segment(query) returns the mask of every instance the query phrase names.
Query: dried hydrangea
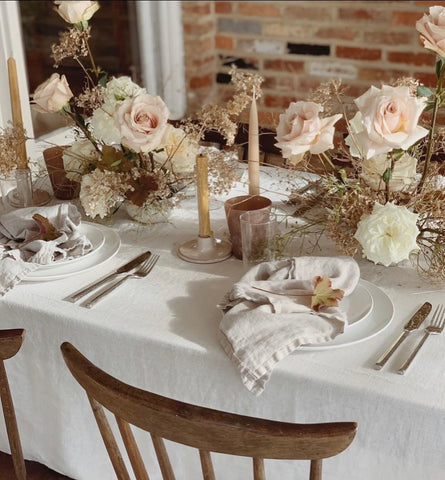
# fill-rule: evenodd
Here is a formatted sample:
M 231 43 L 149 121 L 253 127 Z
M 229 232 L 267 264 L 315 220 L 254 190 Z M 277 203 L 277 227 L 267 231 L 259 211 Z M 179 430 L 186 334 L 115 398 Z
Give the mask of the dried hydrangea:
M 18 161 L 23 144 L 27 141 L 27 137 L 25 129 L 21 126 L 12 125 L 9 121 L 10 126 L 1 129 L 0 138 L 0 176 L 8 177 L 18 165 Z
M 84 175 L 81 182 L 80 199 L 86 214 L 94 219 L 97 216 L 104 218 L 114 211 L 121 204 L 125 197 L 125 193 L 132 188 L 129 182 L 127 174 L 117 174 L 111 171 L 96 169 L 92 173 Z
M 84 57 L 89 55 L 88 46 L 88 40 L 90 36 L 91 27 L 81 31 L 74 27 L 59 34 L 59 44 L 53 44 L 51 48 L 52 52 L 52 57 L 55 62 L 54 66 L 57 68 L 64 58 L 72 58 L 76 59 L 79 57 Z

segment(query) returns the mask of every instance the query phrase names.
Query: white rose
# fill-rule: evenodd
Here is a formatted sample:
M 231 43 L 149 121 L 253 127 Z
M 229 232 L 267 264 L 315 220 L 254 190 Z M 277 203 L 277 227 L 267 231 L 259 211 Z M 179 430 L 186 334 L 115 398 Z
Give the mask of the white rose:
M 391 191 L 400 191 L 415 182 L 416 178 L 417 159 L 405 152 L 400 158 L 395 161 L 391 179 L 389 182 L 389 187 Z M 385 190 L 386 184 L 381 178 L 391 163 L 386 154 L 381 154 L 369 159 L 362 160 L 362 171 L 361 176 L 369 187 L 375 190 Z
M 97 1 L 74 1 L 70 0 L 66 1 L 60 0 L 56 0 L 54 3 L 58 6 L 57 11 L 62 18 L 67 22 L 73 24 L 88 21 L 99 8 L 99 5 Z
M 113 116 L 115 112 L 115 107 L 108 104 L 104 104 L 93 112 L 89 122 L 89 126 L 95 138 L 100 141 L 106 144 L 121 144 L 121 134 L 115 123 L 114 117 Z
M 276 139 L 279 142 L 275 145 L 281 149 L 283 157 L 291 160 L 296 157 L 308 151 L 313 154 L 319 154 L 333 147 L 334 125 L 342 116 L 339 114 L 324 118 L 319 118 L 319 113 L 323 111 L 323 107 L 313 102 L 306 102 L 300 101 L 291 103 L 285 113 L 280 115 Z
M 169 115 L 169 111 L 162 99 L 158 96 L 155 97 L 148 94 L 142 94 L 135 97 L 127 99 L 118 108 L 115 114 L 115 123 L 120 131 L 123 145 L 137 152 L 148 152 L 159 147 L 166 128 Z
M 168 124 L 165 131 L 160 147 L 164 149 L 159 152 L 154 152 L 154 159 L 158 164 L 163 164 L 168 160 L 167 168 L 171 169 L 175 174 L 184 174 L 193 172 L 195 166 L 198 147 L 195 143 L 191 142 L 182 129 L 173 127 L 172 125 Z
M 84 174 L 88 172 L 88 168 L 89 164 L 98 162 L 98 153 L 93 144 L 88 140 L 80 140 L 74 142 L 71 146 L 65 149 L 63 153 L 63 157 L 64 168 L 66 172 L 66 176 L 69 180 L 80 182 Z
M 105 90 L 105 97 L 104 102 L 111 105 L 114 105 L 127 99 L 141 94 L 146 93 L 146 89 L 141 87 L 132 81 L 130 77 L 126 76 L 112 78 L 106 85 Z
M 416 28 L 420 34 L 420 38 L 425 48 L 426 48 L 436 53 L 441 57 L 445 57 L 445 8 L 441 6 L 432 6 L 429 10 L 429 15 L 425 14 L 422 18 L 416 22 Z
M 33 95 L 33 108 L 38 111 L 44 113 L 54 113 L 59 111 L 66 105 L 73 96 L 67 81 L 65 75 L 60 76 L 56 73 L 53 73 L 50 78 L 37 87 Z
M 375 203 L 371 214 L 363 215 L 358 225 L 357 230 L 354 236 L 362 246 L 364 256 L 375 263 L 379 263 L 387 266 L 409 258 L 410 253 L 419 248 L 416 242 L 416 238 L 420 232 L 417 226 L 418 214 L 411 212 L 404 206 L 398 206 L 389 202 L 384 205 Z
M 352 156 L 363 156 L 368 159 L 383 153 L 387 153 L 395 149 L 401 149 L 405 150 L 428 134 L 428 130 L 418 125 L 419 118 L 426 105 L 425 99 L 412 96 L 408 86 L 393 87 L 384 85 L 380 90 L 374 86 L 354 101 L 360 110 L 351 122 L 352 131 L 345 141 L 350 148 Z

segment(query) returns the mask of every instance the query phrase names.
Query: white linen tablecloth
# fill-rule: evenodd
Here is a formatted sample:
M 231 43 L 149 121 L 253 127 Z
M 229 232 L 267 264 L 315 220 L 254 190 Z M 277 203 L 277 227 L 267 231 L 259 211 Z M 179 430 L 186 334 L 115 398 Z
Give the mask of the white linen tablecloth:
M 118 214 L 114 226 L 120 233 L 123 245 L 117 256 L 92 271 L 50 282 L 22 283 L 0 300 L 0 328 L 24 327 L 27 331 L 23 348 L 7 365 L 25 455 L 77 480 L 110 480 L 115 478 L 86 397 L 65 366 L 59 348 L 62 341 L 69 341 L 99 366 L 130 384 L 188 402 L 247 415 L 295 422 L 357 421 L 359 426 L 357 437 L 349 449 L 335 458 L 325 461 L 324 472 L 326 479 L 371 480 L 443 480 L 445 476 L 445 336 L 432 337 L 404 377 L 394 373 L 422 334 L 413 334 L 380 372 L 373 369 L 375 361 L 401 331 L 409 316 L 426 300 L 436 304 L 444 301 L 444 285 L 430 286 L 409 267 L 379 267 L 367 262 L 360 262 L 362 277 L 376 284 L 388 294 L 396 307 L 393 322 L 385 331 L 363 343 L 326 351 L 299 351 L 285 358 L 276 366 L 264 392 L 257 398 L 243 386 L 238 371 L 219 345 L 218 330 L 221 314 L 216 306 L 221 298 L 244 273 L 242 262 L 234 258 L 215 264 L 192 264 L 177 258 L 176 248 L 198 235 L 196 199 L 190 199 L 173 213 L 169 223 L 144 227 L 129 221 L 123 212 Z M 106 299 L 90 310 L 62 301 L 63 297 L 105 274 L 148 247 L 160 255 L 160 261 L 146 279 L 128 281 Z M 218 479 L 233 480 L 250 479 L 251 465 L 247 459 L 227 462 L 222 456 L 216 456 Z M 199 458 L 187 448 L 172 448 L 172 461 L 179 466 L 183 480 L 199 478 Z M 307 462 L 274 462 L 270 479 L 295 478 L 308 472 Z M 228 236 L 221 202 L 219 208 L 211 211 L 212 229 L 218 237 Z M 9 451 L 5 428 L 0 425 L 0 450 Z M 154 451 L 148 445 L 143 452 L 152 468 Z M 159 469 L 151 468 L 149 472 L 151 480 L 160 480 Z M 314 254 L 332 255 L 334 250 L 326 249 Z M 236 194 L 246 191 L 241 184 Z

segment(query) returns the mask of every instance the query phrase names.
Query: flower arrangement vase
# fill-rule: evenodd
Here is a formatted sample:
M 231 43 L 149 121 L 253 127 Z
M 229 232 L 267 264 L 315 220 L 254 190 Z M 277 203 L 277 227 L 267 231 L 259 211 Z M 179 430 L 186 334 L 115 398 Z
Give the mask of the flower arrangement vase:
M 242 245 L 240 217 L 244 212 L 256 210 L 259 216 L 264 215 L 264 219 L 268 218 L 271 212 L 272 202 L 269 198 L 259 195 L 249 196 L 251 195 L 243 195 L 230 198 L 224 204 L 228 227 L 232 244 L 232 252 L 235 257 L 242 260 Z
M 63 152 L 66 147 L 60 146 L 55 146 L 44 150 L 43 155 L 53 191 L 55 198 L 65 200 L 69 200 L 79 197 L 80 183 L 71 180 L 66 177 L 66 173 L 63 161 Z
M 168 199 L 154 202 L 147 202 L 140 206 L 134 204 L 128 201 L 124 203 L 128 215 L 134 220 L 140 223 L 150 225 L 150 224 L 167 223 L 172 212 L 172 207 L 171 203 Z

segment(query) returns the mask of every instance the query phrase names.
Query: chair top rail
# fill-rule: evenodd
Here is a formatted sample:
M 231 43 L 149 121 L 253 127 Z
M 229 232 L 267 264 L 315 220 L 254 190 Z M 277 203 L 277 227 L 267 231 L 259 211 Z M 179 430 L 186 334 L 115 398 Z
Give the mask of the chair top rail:
M 353 440 L 357 429 L 356 422 L 344 422 L 309 424 L 296 424 L 262 419 L 219 411 L 185 403 L 161 396 L 126 384 L 108 374 L 93 364 L 72 345 L 66 342 L 61 345 L 63 357 L 69 369 L 78 382 L 89 394 L 110 411 L 124 420 L 157 436 L 203 450 L 235 455 L 279 459 L 292 459 L 299 460 L 328 458 L 345 450 Z

